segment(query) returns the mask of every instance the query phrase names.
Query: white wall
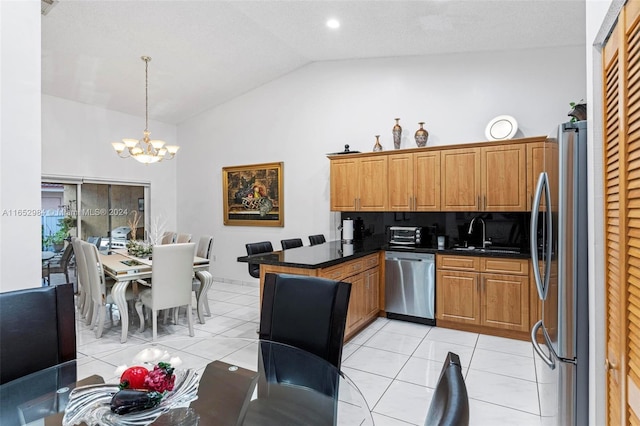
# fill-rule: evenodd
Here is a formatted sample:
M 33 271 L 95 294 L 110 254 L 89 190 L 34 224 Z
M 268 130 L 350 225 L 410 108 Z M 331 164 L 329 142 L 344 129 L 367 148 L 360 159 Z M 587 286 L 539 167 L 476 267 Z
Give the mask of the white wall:
M 215 236 L 214 251 L 217 259 L 212 268 L 213 276 L 231 281 L 255 282 L 248 274 L 246 264 L 237 263 L 236 258 L 245 254 L 244 243 L 270 239 L 276 250 L 280 249 L 279 240 L 299 236 L 308 244 L 306 237 L 317 232 L 333 236 L 332 221 L 336 217 L 329 212 L 329 163 L 325 153 L 342 151 L 344 144 L 350 144 L 351 150 L 371 151 L 378 133 L 385 149 L 393 149 L 391 130 L 397 116 L 403 129 L 403 147 L 416 147 L 412 137 L 422 120 L 430 134 L 428 146 L 484 141 L 484 129 L 491 118 L 501 114 L 511 114 L 519 121 L 519 137 L 554 134 L 558 123 L 568 120 L 569 102 L 586 98 L 585 61 L 584 45 L 561 48 L 345 61 L 313 63 L 192 119 L 178 126 L 178 136 L 183 149 L 178 160 L 178 229 L 198 235 L 209 233 Z M 223 226 L 221 167 L 274 161 L 284 161 L 285 228 Z
M 41 281 L 40 266 L 40 216 L 32 214 L 40 208 L 40 24 L 39 1 L 0 1 L 0 200 L 0 292 L 39 286 Z M 30 216 L 14 216 L 14 210 L 30 210 Z
M 176 176 L 177 164 L 175 159 L 151 165 L 144 165 L 132 159 L 120 159 L 111 146 L 111 142 L 127 138 L 143 138 L 144 117 L 133 116 L 43 94 L 42 99 L 42 175 L 67 176 L 113 180 L 150 182 L 150 210 L 151 218 L 161 215 L 166 221 L 166 229 L 176 230 Z M 149 126 L 152 138 L 165 140 L 168 144 L 177 144 L 177 128 L 173 125 L 150 121 Z

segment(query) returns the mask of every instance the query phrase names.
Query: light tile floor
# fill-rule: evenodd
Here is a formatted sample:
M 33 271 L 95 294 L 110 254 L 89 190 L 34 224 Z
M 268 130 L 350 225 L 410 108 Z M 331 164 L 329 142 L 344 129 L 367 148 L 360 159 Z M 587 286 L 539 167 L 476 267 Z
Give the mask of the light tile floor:
M 376 425 L 389 426 L 423 425 L 432 395 L 448 350 L 457 353 L 461 359 L 470 401 L 470 425 L 543 425 L 540 412 L 533 350 L 531 344 L 527 342 L 379 318 L 344 346 L 342 369 L 357 385 L 369 405 Z M 234 339 L 221 339 L 214 344 L 197 338 L 214 336 L 255 338 L 259 319 L 259 288 L 215 282 L 208 295 L 212 314 L 203 325 L 195 321 L 195 338 L 190 340 L 184 312 L 176 325 L 159 322 L 158 341 L 180 341 L 178 349 L 184 364 L 202 370 L 211 356 L 229 360 L 239 365 L 255 363 L 255 343 Z M 79 318 L 77 324 L 79 377 L 99 373 L 108 381 L 116 380 L 115 369 L 119 360 L 123 359 L 122 352 L 151 340 L 151 331 L 148 327 L 143 333 L 137 333 L 138 319 L 133 315 L 127 343 L 120 344 L 120 325 L 112 325 L 107 319 L 102 339 L 96 339 L 93 331 Z

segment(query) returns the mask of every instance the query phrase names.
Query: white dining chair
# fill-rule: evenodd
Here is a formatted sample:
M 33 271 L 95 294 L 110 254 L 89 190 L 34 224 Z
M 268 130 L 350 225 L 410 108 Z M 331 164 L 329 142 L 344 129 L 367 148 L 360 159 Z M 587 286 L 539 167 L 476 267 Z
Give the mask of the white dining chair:
M 152 327 L 152 341 L 157 340 L 157 315 L 160 310 L 173 308 L 186 307 L 190 336 L 194 336 L 193 323 L 193 316 L 191 310 L 193 266 L 195 251 L 195 243 L 157 245 L 153 247 L 152 262 L 152 284 L 150 289 L 146 289 L 140 292 L 140 300 L 136 304 L 136 308 L 140 317 L 142 331 L 143 330 L 144 318 L 143 307 L 145 306 L 151 309 Z
M 167 231 L 163 233 L 160 244 L 172 244 L 174 241 L 176 233 L 171 231 Z
M 192 236 L 191 234 L 181 233 L 176 234 L 175 243 L 187 243 L 191 242 L 191 238 Z
M 92 302 L 90 294 L 90 287 L 87 267 L 83 250 L 81 244 L 82 240 L 76 237 L 72 237 L 71 242 L 75 254 L 76 262 L 77 281 L 78 291 L 78 310 L 81 314 L 81 318 L 85 318 L 87 324 L 90 324 L 92 312 L 91 308 Z
M 213 242 L 213 236 L 207 235 L 200 237 L 197 247 L 196 252 L 196 256 L 204 258 L 209 258 L 209 252 L 211 251 Z
M 200 271 L 195 274 L 192 283 L 192 289 L 195 294 L 196 304 L 196 310 L 199 322 L 204 325 L 204 316 L 211 316 L 210 308 L 208 302 L 207 293 L 213 282 L 213 277 L 209 271 Z M 200 237 L 196 251 L 196 256 L 208 259 L 211 263 L 211 257 L 213 249 L 213 237 L 208 235 Z M 203 280 L 205 283 L 204 287 L 202 284 Z
M 110 319 L 113 325 L 112 305 L 115 303 L 108 291 L 102 263 L 99 254 L 97 247 L 93 244 L 82 241 L 81 244 L 87 267 L 89 281 L 91 288 L 91 297 L 93 308 L 93 313 L 91 323 L 91 329 L 96 329 L 95 334 L 97 338 L 101 338 L 103 331 L 105 318 L 107 313 L 106 308 L 109 304 L 109 309 Z M 133 290 L 129 287 L 126 292 L 125 297 L 128 301 L 134 300 L 134 295 Z

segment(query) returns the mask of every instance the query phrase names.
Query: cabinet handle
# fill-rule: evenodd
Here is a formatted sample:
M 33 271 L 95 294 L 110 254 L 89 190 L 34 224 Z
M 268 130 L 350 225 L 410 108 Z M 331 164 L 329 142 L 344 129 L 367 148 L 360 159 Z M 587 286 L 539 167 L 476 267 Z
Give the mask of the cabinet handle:
M 486 194 L 483 197 L 483 209 L 485 210 L 487 209 Z
M 413 206 L 413 210 L 416 211 L 417 211 L 417 197 L 414 197 L 413 200 L 414 205 Z
M 478 209 L 481 209 L 481 205 L 480 201 L 481 197 L 479 195 L 477 201 Z

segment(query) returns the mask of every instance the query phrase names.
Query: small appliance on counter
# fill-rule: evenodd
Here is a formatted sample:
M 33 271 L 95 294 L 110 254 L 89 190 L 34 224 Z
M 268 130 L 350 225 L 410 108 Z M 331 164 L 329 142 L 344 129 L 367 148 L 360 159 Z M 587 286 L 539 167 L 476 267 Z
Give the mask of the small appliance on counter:
M 389 229 L 389 244 L 399 246 L 414 247 L 422 245 L 422 228 L 414 226 L 391 226 Z

